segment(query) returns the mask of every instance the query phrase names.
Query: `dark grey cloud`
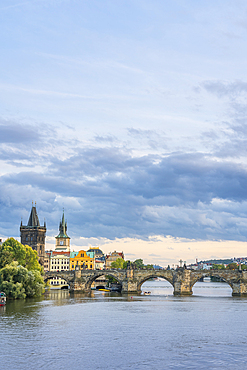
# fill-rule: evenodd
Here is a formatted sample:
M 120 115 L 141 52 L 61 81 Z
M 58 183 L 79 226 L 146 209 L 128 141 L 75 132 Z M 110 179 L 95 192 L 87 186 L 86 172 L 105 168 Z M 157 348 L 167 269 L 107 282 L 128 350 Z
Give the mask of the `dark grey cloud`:
M 45 128 L 36 145 L 32 135 L 20 143 L 1 143 L 0 150 L 2 163 L 19 166 L 18 171 L 9 171 L 0 177 L 0 234 L 18 236 L 20 218 L 27 222 L 32 199 L 37 202 L 40 217 L 47 219 L 48 235 L 56 234 L 62 208 L 65 207 L 71 236 L 102 237 L 113 239 L 117 237 L 140 237 L 147 240 L 152 235 L 169 235 L 193 239 L 229 239 L 246 240 L 247 234 L 247 171 L 245 165 L 235 163 L 229 156 L 235 157 L 238 150 L 243 153 L 246 148 L 244 120 L 239 118 L 233 122 L 240 126 L 239 130 L 232 130 L 233 121 L 225 122 L 226 132 L 213 131 L 203 134 L 204 139 L 215 143 L 215 148 L 207 153 L 197 152 L 187 153 L 186 151 L 143 155 L 136 157 L 128 147 L 115 145 L 114 140 L 96 140 L 95 145 L 85 146 L 78 139 L 72 143 L 58 137 L 56 131 L 53 136 L 49 127 Z M 131 129 L 130 133 L 144 140 L 157 136 L 155 131 Z M 30 127 L 16 124 L 20 128 L 29 131 Z M 220 148 L 217 143 L 221 140 Z
M 37 125 L 33 125 L 24 123 L 19 123 L 12 120 L 8 120 L 1 118 L 0 121 L 0 143 L 24 144 L 25 145 L 32 143 L 38 143 L 46 137 L 47 139 L 47 134 L 53 134 L 53 137 L 55 131 L 51 127 L 44 124 Z
M 35 128 L 30 125 L 24 125 L 18 124 L 14 122 L 0 120 L 0 143 L 27 143 L 35 141 L 39 141 L 39 135 L 37 135 L 37 130 L 36 132 Z
M 55 233 L 62 208 L 65 207 L 71 235 L 89 237 L 106 237 L 112 239 L 116 237 L 140 237 L 144 239 L 151 235 L 171 235 L 177 237 L 208 239 L 230 239 L 245 240 L 247 236 L 247 208 L 240 206 L 247 203 L 247 171 L 245 166 L 230 162 L 215 161 L 203 153 L 180 154 L 175 153 L 165 156 L 153 156 L 133 157 L 126 151 L 115 148 L 84 148 L 63 161 L 54 155 L 43 173 L 35 171 L 25 171 L 7 174 L 0 178 L 0 217 L 15 226 L 17 231 L 20 217 L 25 215 L 27 221 L 31 200 L 36 200 L 40 214 L 46 218 L 51 232 Z M 13 209 L 6 219 L 5 215 L 8 209 Z

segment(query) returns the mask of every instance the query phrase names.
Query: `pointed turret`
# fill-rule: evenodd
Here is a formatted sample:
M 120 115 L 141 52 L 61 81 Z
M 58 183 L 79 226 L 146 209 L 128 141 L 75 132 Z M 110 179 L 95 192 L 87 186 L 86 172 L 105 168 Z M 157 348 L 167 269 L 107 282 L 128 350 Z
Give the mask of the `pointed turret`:
M 40 264 L 43 265 L 44 262 L 45 250 L 46 225 L 44 223 L 44 227 L 40 226 L 39 220 L 36 208 L 36 201 L 34 206 L 32 201 L 32 206 L 27 226 L 24 226 L 22 220 L 21 221 L 20 229 L 21 243 L 25 245 L 29 245 L 32 249 L 37 251 L 39 259 Z
M 31 227 L 36 227 L 40 226 L 39 220 L 36 208 L 36 203 L 34 207 L 32 204 L 32 207 L 28 223 L 28 225 L 26 226 Z
M 59 233 L 56 237 L 56 246 L 55 250 L 58 251 L 70 251 L 70 238 L 67 234 L 67 221 L 65 221 L 64 210 L 63 211 L 62 220 L 60 221 L 59 228 Z
M 69 236 L 67 234 L 67 222 L 65 222 L 64 211 L 63 209 L 63 213 L 62 220 L 60 223 L 59 228 L 59 235 L 55 238 L 69 238 Z

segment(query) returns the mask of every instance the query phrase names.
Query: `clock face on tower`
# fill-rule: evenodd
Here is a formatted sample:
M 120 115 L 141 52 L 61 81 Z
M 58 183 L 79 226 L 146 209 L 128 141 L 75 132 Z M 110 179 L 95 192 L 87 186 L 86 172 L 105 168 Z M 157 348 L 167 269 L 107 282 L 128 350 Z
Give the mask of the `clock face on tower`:
M 60 241 L 60 245 L 64 245 L 64 241 Z

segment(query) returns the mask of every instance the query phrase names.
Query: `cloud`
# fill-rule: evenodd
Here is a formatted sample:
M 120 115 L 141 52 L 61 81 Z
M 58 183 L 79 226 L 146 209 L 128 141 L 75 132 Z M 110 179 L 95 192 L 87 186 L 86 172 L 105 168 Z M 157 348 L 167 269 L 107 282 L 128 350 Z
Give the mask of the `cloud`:
M 246 184 L 247 180 L 247 171 L 244 165 L 229 162 L 217 161 L 202 153 L 171 153 L 167 155 L 134 157 L 127 149 L 111 148 L 84 147 L 83 149 L 76 149 L 74 154 L 62 159 L 55 155 L 43 158 L 44 164 L 43 171 L 31 170 L 5 174 L 0 177 L 1 196 L 0 197 L 1 213 L 3 218 L 10 204 L 16 205 L 17 199 L 14 194 L 26 194 L 17 201 L 27 217 L 31 200 L 36 200 L 40 211 L 47 220 L 49 227 L 56 230 L 60 210 L 65 206 L 72 234 L 87 237 L 104 237 L 110 239 L 117 237 L 133 237 L 138 236 L 145 239 L 153 235 L 167 235 L 200 239 L 217 239 L 222 238 L 246 240 L 247 213 L 241 205 L 247 198 Z M 19 208 L 19 219 L 23 215 Z
M 233 98 L 239 97 L 242 94 L 246 94 L 247 92 L 247 83 L 243 81 L 239 80 L 233 82 L 217 80 L 213 81 L 207 80 L 209 81 L 204 81 L 201 85 L 205 90 L 216 95 L 220 98 L 226 96 Z
M 38 132 L 36 127 L 31 125 L 26 125 L 14 122 L 14 121 L 0 119 L 0 143 L 8 143 L 21 144 L 19 143 L 26 144 L 32 142 L 36 142 L 40 141 L 40 136 Z

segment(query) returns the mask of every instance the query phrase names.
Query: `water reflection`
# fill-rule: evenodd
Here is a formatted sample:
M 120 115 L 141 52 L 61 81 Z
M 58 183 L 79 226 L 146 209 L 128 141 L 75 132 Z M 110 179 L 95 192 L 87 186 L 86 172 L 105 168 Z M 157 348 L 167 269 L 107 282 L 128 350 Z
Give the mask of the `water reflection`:
M 8 301 L 6 306 L 0 310 L 0 332 L 5 334 L 0 336 L 0 358 L 6 369 L 57 369 L 61 370 L 86 368 L 93 369 L 118 369 L 122 370 L 135 369 L 155 369 L 159 368 L 178 369 L 234 369 L 245 365 L 247 299 L 237 299 L 231 296 L 231 289 L 227 284 L 206 282 L 198 283 L 194 286 L 194 297 L 173 297 L 173 287 L 163 279 L 162 281 L 148 281 L 143 284 L 142 289 L 152 291 L 150 296 L 93 291 L 88 294 L 76 293 L 60 290 L 49 290 L 42 298 L 13 301 Z
M 206 280 L 203 282 L 197 282 L 193 287 L 192 291 L 194 296 L 217 297 L 217 296 L 222 297 L 232 297 L 232 289 L 227 283 L 217 282 L 211 282 L 210 280 Z M 165 296 L 169 296 L 173 295 L 173 291 L 174 291 L 173 287 L 170 283 L 163 279 L 156 280 L 150 280 L 145 282 L 142 286 L 142 295 L 146 291 L 150 291 L 152 296 L 158 296 L 160 295 Z

